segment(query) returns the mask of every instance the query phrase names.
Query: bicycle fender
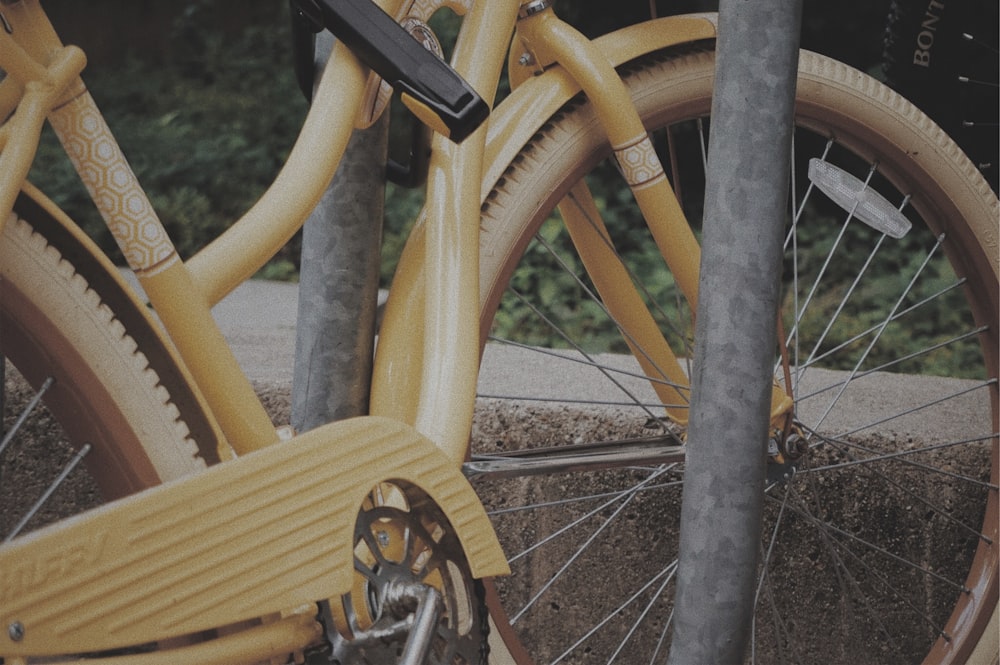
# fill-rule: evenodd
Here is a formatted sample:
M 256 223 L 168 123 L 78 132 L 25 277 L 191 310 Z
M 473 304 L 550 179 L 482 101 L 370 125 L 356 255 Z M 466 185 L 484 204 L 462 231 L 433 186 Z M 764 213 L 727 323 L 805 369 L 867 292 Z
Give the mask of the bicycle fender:
M 442 509 L 460 540 L 475 577 L 509 574 L 506 560 L 479 499 L 457 467 L 432 442 L 400 422 L 371 416 L 330 424 L 292 439 L 113 503 L 21 538 L 0 548 L 0 622 L 19 629 L 0 632 L 0 654 L 18 656 L 98 651 L 178 636 L 302 606 L 349 592 L 353 581 L 354 527 L 358 511 L 369 492 L 380 482 L 406 482 L 421 488 Z
M 14 208 L 24 215 L 29 208 L 38 209 L 38 214 L 30 215 L 32 223 L 47 225 L 46 237 L 64 256 L 70 254 L 90 285 L 101 294 L 108 306 L 133 334 L 141 333 L 143 348 L 149 362 L 171 394 L 171 399 L 179 405 L 183 404 L 183 411 L 192 436 L 199 443 L 199 455 L 208 465 L 232 457 L 232 453 L 200 392 L 199 392 L 178 353 L 146 305 L 124 279 L 120 271 L 84 231 L 38 188 L 25 180 Z
M 486 196 L 523 145 L 527 143 L 549 117 L 581 90 L 565 69 L 556 65 L 535 76 L 526 79 L 500 104 L 490 117 L 486 149 L 482 196 Z M 716 38 L 716 14 L 705 13 L 665 17 L 633 25 L 597 38 L 594 42 L 615 67 L 646 54 L 669 47 Z M 518 67 L 517 58 L 513 56 L 511 68 Z

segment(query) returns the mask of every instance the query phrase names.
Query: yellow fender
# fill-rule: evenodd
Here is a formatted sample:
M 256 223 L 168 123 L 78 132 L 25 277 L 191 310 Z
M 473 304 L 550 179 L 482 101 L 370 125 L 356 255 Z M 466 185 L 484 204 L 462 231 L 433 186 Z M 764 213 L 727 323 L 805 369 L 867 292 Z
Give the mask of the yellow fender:
M 516 43 L 511 53 L 511 79 L 517 81 L 522 81 L 491 115 L 487 141 L 484 177 L 484 197 L 520 149 L 552 114 L 582 89 L 563 68 L 557 65 L 530 79 L 517 74 L 517 70 L 526 68 L 517 64 L 518 54 Z M 695 14 L 666 17 L 641 23 L 601 36 L 594 40 L 594 44 L 616 67 L 655 51 L 683 44 L 716 38 L 716 14 Z
M 430 441 L 396 420 L 364 417 L 324 426 L 295 438 L 108 505 L 18 539 L 0 549 L 0 626 L 19 626 L 17 631 L 0 631 L 0 655 L 33 656 L 105 650 L 187 634 L 287 610 L 346 593 L 352 589 L 354 528 L 359 509 L 371 489 L 384 481 L 416 484 L 441 508 L 461 542 L 474 577 L 509 574 L 508 565 L 480 501 L 455 464 Z

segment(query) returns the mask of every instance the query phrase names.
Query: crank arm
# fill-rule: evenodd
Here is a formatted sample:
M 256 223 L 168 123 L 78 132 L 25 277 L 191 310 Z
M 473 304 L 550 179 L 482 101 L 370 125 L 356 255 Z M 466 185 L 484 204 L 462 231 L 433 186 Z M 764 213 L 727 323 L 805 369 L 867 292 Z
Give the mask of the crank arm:
M 326 651 L 322 654 L 323 662 L 335 665 L 342 663 L 352 663 L 359 660 L 359 650 L 386 643 L 393 644 L 404 643 L 397 665 L 423 665 L 432 649 L 437 627 L 444 611 L 444 603 L 440 592 L 432 586 L 418 583 L 402 583 L 390 588 L 390 593 L 395 594 L 393 599 L 382 598 L 383 602 L 403 604 L 411 609 L 394 620 L 399 613 L 391 609 L 371 627 L 363 631 L 355 632 L 350 639 L 343 638 L 334 626 L 334 621 L 328 600 L 320 602 L 322 620 L 325 625 L 327 641 Z

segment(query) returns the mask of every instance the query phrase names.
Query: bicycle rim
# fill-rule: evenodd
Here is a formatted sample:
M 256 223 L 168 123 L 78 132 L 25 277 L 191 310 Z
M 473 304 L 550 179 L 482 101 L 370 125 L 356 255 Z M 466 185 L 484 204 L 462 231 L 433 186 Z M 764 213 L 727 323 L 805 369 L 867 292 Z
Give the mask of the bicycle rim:
M 790 381 L 796 401 L 796 427 L 808 449 L 801 458 L 770 466 L 750 662 L 963 662 L 984 632 L 997 603 L 997 315 L 996 198 L 957 148 L 911 105 L 872 79 L 818 55 L 802 53 L 792 180 L 782 316 L 785 363 L 776 351 L 775 381 Z M 484 204 L 481 278 L 482 326 L 486 340 L 473 455 L 496 458 L 519 450 L 638 438 L 671 441 L 683 433 L 669 422 L 592 287 L 552 209 L 583 174 L 598 172 L 589 183 L 620 254 L 678 355 L 691 358 L 692 317 L 671 287 L 672 277 L 658 261 L 625 192 L 607 185 L 609 150 L 586 103 L 576 99 L 552 119 L 514 161 Z M 495 622 L 517 662 L 664 662 L 668 652 L 683 458 L 667 464 L 644 464 L 623 469 L 477 481 L 513 567 L 512 578 L 497 581 L 491 599 Z M 659 54 L 628 66 L 627 81 L 690 220 L 700 219 L 713 65 L 712 53 Z M 817 183 L 830 187 L 826 164 L 846 171 L 863 189 L 875 191 L 914 226 L 900 240 L 884 235 L 884 222 L 833 203 Z M 819 159 L 811 180 L 808 160 Z

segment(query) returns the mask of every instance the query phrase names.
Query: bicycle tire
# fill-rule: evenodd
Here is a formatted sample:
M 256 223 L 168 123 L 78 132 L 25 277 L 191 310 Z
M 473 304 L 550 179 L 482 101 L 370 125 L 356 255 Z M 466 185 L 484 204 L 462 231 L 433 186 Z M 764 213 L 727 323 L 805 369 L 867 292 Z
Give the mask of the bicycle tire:
M 138 317 L 122 314 L 123 295 L 112 280 L 100 279 L 101 270 L 85 247 L 28 197 L 21 195 L 0 239 L 0 349 L 14 371 L 7 376 L 3 395 L 12 437 L 3 457 L 3 537 L 7 537 L 59 472 L 61 467 L 86 445 L 89 451 L 83 459 L 88 473 L 76 472 L 35 517 L 19 526 L 25 532 L 106 500 L 116 498 L 205 467 L 205 461 L 171 393 L 152 366 L 151 355 L 160 351 Z M 12 422 L 48 378 L 53 380 L 39 408 L 15 431 Z M 190 414 L 190 404 L 181 402 Z M 161 367 L 169 361 L 159 358 Z
M 851 424 L 860 427 L 884 419 L 880 432 L 851 442 L 844 424 L 822 438 L 815 431 L 835 425 L 801 423 L 811 449 L 800 461 L 780 466 L 771 481 L 761 553 L 763 575 L 749 661 L 765 656 L 768 662 L 964 662 L 981 637 L 995 632 L 997 593 L 997 201 L 987 183 L 947 135 L 907 101 L 870 77 L 820 55 L 802 52 L 797 96 L 795 157 L 810 147 L 806 130 L 859 167 L 877 160 L 879 170 L 869 186 L 898 194 L 908 217 L 931 228 L 912 232 L 898 261 L 947 232 L 942 248 L 962 285 L 965 332 L 980 342 L 970 352 L 979 373 L 969 383 L 940 380 L 944 398 L 959 385 L 978 397 L 968 424 L 975 434 L 960 437 L 952 422 L 932 432 L 918 428 L 924 443 L 951 444 L 949 448 L 910 454 L 912 431 L 890 410 Z M 600 329 L 604 307 L 577 303 L 589 287 L 586 280 L 546 273 L 566 267 L 583 274 L 558 220 L 549 213 L 581 176 L 595 168 L 615 170 L 604 163 L 611 153 L 590 106 L 580 95 L 553 116 L 525 146 L 487 196 L 482 214 L 480 305 L 484 355 L 472 455 L 503 456 L 520 449 L 661 434 L 662 407 L 620 363 L 626 344 L 551 350 L 562 332 L 543 337 L 557 309 L 577 315 L 573 326 L 590 336 L 619 334 L 613 322 Z M 476 481 L 511 563 L 514 575 L 491 586 L 491 610 L 510 657 L 517 662 L 661 662 L 667 655 L 676 536 L 682 466 Z M 715 58 L 707 45 L 700 50 L 659 52 L 622 67 L 624 78 L 648 128 L 675 127 L 669 152 L 662 134 L 652 134 L 690 219 L 700 218 L 697 181 L 703 178 L 704 164 L 683 171 L 680 158 L 703 156 Z M 633 393 L 587 404 L 573 396 L 585 370 L 601 365 L 606 389 L 611 375 Z M 623 221 L 606 220 L 616 243 L 642 248 L 622 195 L 610 188 L 601 195 L 602 211 L 618 212 Z M 836 269 L 861 252 L 856 245 L 877 235 L 839 211 L 852 250 L 826 259 Z M 863 381 L 889 379 L 882 360 L 851 375 Z M 889 460 L 887 454 L 945 467 L 952 476 Z M 907 377 L 893 384 L 907 395 L 939 387 L 935 378 L 928 389 Z M 801 383 L 795 388 L 799 421 L 805 421 L 810 397 Z M 935 407 L 935 420 L 959 412 L 953 398 Z M 693 328 L 683 315 L 673 338 L 683 344 Z M 825 222 L 803 218 L 798 236 Z M 926 357 L 955 349 L 929 342 Z M 811 191 L 799 169 L 793 192 Z M 912 270 L 887 260 L 885 275 Z M 924 558 L 914 565 L 900 560 L 918 549 Z M 784 327 L 806 333 L 796 314 Z M 501 344 L 499 326 L 519 337 Z M 893 334 L 906 338 L 920 320 Z M 861 416 L 841 400 L 847 418 Z M 772 540 L 774 524 L 790 527 Z M 565 301 L 558 299 L 559 284 L 571 294 Z M 819 211 L 830 215 L 827 203 L 816 201 Z M 530 353 L 542 346 L 545 362 Z M 932 544 L 951 546 L 931 555 Z M 850 458 L 883 458 L 855 464 Z M 662 286 L 670 274 L 655 272 Z M 894 313 L 883 330 L 898 324 Z M 789 292 L 784 306 L 798 304 Z M 954 446 L 961 437 L 978 441 Z
M 914 103 L 944 128 L 980 168 L 996 192 L 998 185 L 998 96 L 997 31 L 998 11 L 996 2 L 984 1 L 952 3 L 906 0 L 893 0 L 889 8 L 883 40 L 883 68 L 888 84 Z
M 7 422 L 14 422 L 35 393 L 41 394 L 44 406 L 34 410 L 16 431 L 19 435 L 0 457 L 0 542 L 14 528 L 24 527 L 21 535 L 111 499 L 199 471 L 219 460 L 213 436 L 195 437 L 192 432 L 208 426 L 178 376 L 168 376 L 177 369 L 148 326 L 148 320 L 134 306 L 82 242 L 27 196 L 21 196 L 0 238 L 0 350 L 13 369 L 4 379 Z M 407 535 L 407 556 L 420 557 L 424 572 L 439 567 L 448 573 L 434 572 L 450 609 L 466 605 L 470 626 L 456 624 L 446 613 L 440 630 L 457 634 L 467 654 L 476 648 L 474 663 L 488 662 L 488 642 L 475 636 L 489 632 L 481 583 L 470 579 L 450 528 L 427 498 L 412 489 L 396 489 L 394 508 L 402 515 L 419 510 L 419 516 L 408 518 L 423 529 L 434 527 L 437 540 L 427 539 L 433 548 L 449 544 L 449 552 L 435 552 L 433 566 L 425 560 L 431 550 L 419 550 Z M 60 482 L 57 493 L 24 525 L 22 518 L 67 460 L 71 460 L 86 445 L 86 472 L 77 469 Z M 119 654 L 185 646 L 213 639 L 213 631 L 161 643 L 125 646 Z M 399 643 L 386 644 L 385 651 L 393 654 Z M 439 649 L 434 662 L 452 652 Z M 390 493 L 386 484 L 372 495 Z M 351 593 L 339 600 L 350 606 Z M 397 504 L 406 496 L 405 513 Z M 39 390 L 51 378 L 51 388 Z M 366 594 L 361 604 L 373 602 Z

